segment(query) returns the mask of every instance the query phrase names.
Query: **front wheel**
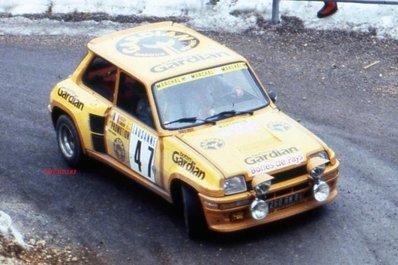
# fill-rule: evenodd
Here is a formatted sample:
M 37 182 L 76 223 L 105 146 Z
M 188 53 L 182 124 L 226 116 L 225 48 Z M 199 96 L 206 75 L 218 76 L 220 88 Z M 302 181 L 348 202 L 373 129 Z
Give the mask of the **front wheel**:
M 83 157 L 80 139 L 77 132 L 76 128 L 73 122 L 69 117 L 65 115 L 61 115 L 58 119 L 56 125 L 56 132 L 58 144 L 60 150 L 63 157 L 66 161 L 71 167 L 76 167 L 80 165 L 82 161 L 82 155 Z
M 183 207 L 184 213 L 184 218 L 186 231 L 189 237 L 193 239 L 197 239 L 202 238 L 206 234 L 207 230 L 207 224 L 204 215 L 203 211 L 198 195 L 196 191 L 186 186 L 182 186 Z

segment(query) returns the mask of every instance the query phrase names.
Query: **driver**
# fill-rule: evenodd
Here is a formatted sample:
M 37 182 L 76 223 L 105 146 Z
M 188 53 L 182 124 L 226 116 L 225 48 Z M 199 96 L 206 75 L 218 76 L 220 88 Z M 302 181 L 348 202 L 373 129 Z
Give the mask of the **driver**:
M 244 90 L 237 86 L 232 85 L 221 75 L 216 75 L 206 79 L 205 87 L 205 91 L 198 95 L 199 98 L 203 98 L 202 101 L 201 107 L 199 111 L 199 116 L 205 118 L 214 114 L 216 109 L 225 108 L 230 109 L 236 103 L 238 99 L 244 96 Z

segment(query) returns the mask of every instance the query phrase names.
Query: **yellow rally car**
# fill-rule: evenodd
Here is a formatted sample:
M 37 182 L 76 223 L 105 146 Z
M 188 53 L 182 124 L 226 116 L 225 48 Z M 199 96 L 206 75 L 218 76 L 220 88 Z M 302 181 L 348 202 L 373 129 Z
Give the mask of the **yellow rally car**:
M 266 91 L 245 58 L 222 45 L 182 25 L 171 22 L 161 22 L 113 33 L 93 40 L 88 44 L 88 53 L 69 78 L 57 84 L 51 93 L 49 107 L 61 154 L 72 167 L 78 166 L 84 156 L 89 156 L 110 165 L 182 209 L 188 234 L 192 237 L 198 236 L 208 229 L 221 232 L 235 231 L 263 224 L 291 216 L 314 208 L 332 201 L 337 195 L 336 185 L 339 173 L 339 164 L 333 151 L 322 141 L 276 107 L 274 94 Z

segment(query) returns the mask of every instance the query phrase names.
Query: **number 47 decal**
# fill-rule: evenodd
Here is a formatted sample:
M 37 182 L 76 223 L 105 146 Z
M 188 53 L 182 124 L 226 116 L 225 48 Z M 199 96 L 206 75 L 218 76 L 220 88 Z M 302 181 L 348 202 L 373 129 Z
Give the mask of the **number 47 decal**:
M 139 171 L 142 172 L 141 152 L 141 147 L 142 145 L 140 140 L 138 140 L 134 156 L 134 161 L 138 166 Z M 150 154 L 148 163 L 147 174 L 150 179 L 151 177 L 151 166 L 153 158 L 153 154 L 154 150 L 152 147 L 148 146 L 148 151 L 150 151 Z
M 154 162 L 154 154 L 156 149 L 157 141 L 157 137 L 144 129 L 134 125 L 131 132 L 130 139 L 129 153 L 130 163 L 130 167 L 135 171 L 141 175 L 149 179 L 153 182 L 155 182 L 155 177 L 152 171 Z

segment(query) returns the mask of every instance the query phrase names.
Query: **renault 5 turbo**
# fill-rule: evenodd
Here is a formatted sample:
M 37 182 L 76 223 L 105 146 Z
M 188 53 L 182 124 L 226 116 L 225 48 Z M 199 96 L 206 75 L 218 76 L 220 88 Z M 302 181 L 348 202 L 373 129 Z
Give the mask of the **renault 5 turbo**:
M 280 110 L 275 103 L 275 95 L 265 88 L 246 59 L 227 47 L 183 25 L 171 22 L 161 22 L 116 32 L 94 39 L 88 43 L 88 52 L 76 69 L 67 79 L 56 84 L 50 95 L 49 109 L 61 155 L 71 167 L 77 167 L 88 156 L 107 164 L 159 195 L 183 211 L 187 233 L 192 237 L 200 236 L 205 231 L 231 232 L 261 225 L 292 216 L 331 202 L 337 195 L 336 185 L 339 175 L 339 163 L 332 149 L 316 136 Z

